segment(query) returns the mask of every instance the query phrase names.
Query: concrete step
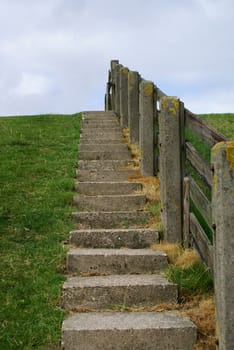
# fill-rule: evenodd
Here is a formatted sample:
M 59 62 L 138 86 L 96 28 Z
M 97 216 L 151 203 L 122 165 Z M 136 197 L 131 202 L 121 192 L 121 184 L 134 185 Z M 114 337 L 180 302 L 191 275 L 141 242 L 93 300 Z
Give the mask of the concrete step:
M 73 310 L 78 307 L 89 308 L 111 308 L 115 305 L 138 306 L 147 306 L 165 303 L 176 303 L 178 294 L 177 291 L 177 286 L 160 275 L 147 275 L 113 275 L 105 276 L 83 277 L 71 277 L 66 280 L 63 286 L 62 295 L 62 301 L 63 307 L 67 310 Z
M 113 126 L 119 126 L 120 124 L 119 119 L 114 117 L 103 118 L 99 118 L 87 117 L 82 119 L 82 127 L 83 125 L 92 124 L 101 125 L 103 124 Z
M 67 350 L 147 350 L 193 350 L 197 334 L 196 326 L 187 318 L 171 312 L 136 312 L 138 313 L 126 312 L 110 313 L 106 312 L 102 313 L 82 313 L 76 314 L 70 317 L 63 322 L 62 331 L 62 349 Z
M 95 127 L 91 127 L 91 124 L 89 127 L 83 128 L 81 130 L 82 135 L 86 133 L 97 135 L 108 134 L 117 134 L 122 133 L 122 127 L 118 125 L 119 126 L 108 126 L 104 129 L 100 128 L 96 129 Z
M 92 211 L 105 211 L 109 210 L 112 211 L 135 210 L 139 210 L 143 209 L 146 203 L 146 199 L 145 195 L 139 194 L 130 194 L 126 195 L 99 195 L 91 196 L 81 195 L 77 195 L 73 197 L 73 205 L 78 206 L 79 210 Z
M 81 143 L 79 146 L 79 151 L 86 152 L 92 152 L 90 151 L 97 152 L 111 152 L 115 153 L 116 152 L 120 153 L 125 152 L 128 154 L 129 154 L 129 150 L 126 144 L 121 143 L 117 144 L 113 144 L 109 143 L 105 144 L 85 144 Z
M 150 218 L 152 218 L 152 214 L 147 211 L 133 211 L 111 212 L 101 212 L 96 211 L 92 212 L 75 212 L 72 214 L 73 218 L 78 225 L 79 223 L 79 227 L 95 229 L 96 228 L 106 229 L 117 228 L 136 228 L 134 227 L 140 228 L 144 227 Z
M 137 171 L 131 170 L 84 170 L 80 170 L 78 169 L 76 175 L 77 173 L 77 179 L 81 182 L 85 182 L 89 181 L 96 182 L 118 182 L 127 181 L 130 175 L 131 175 L 137 174 Z
M 91 132 L 86 131 L 82 134 L 81 132 L 80 137 L 80 141 L 85 140 L 104 140 L 102 139 L 110 140 L 118 140 L 120 143 L 123 139 L 123 133 L 121 132 L 117 132 L 113 133 L 106 132 L 106 133 L 104 132 L 96 134 L 95 134 Z
M 120 152 L 117 151 L 113 152 L 107 150 L 105 151 L 80 151 L 79 154 L 79 159 L 82 160 L 114 160 L 131 159 L 131 154 L 129 150 L 127 149 L 124 150 Z
M 156 230 L 150 229 L 98 229 L 91 230 L 76 230 L 70 232 L 70 243 L 76 246 L 94 248 L 118 248 L 125 247 L 135 249 L 148 247 L 155 243 L 159 243 L 159 234 Z
M 168 264 L 167 257 L 165 253 L 158 251 L 154 251 L 150 249 L 103 249 L 73 248 L 68 251 L 67 256 L 67 271 L 72 273 L 97 274 L 115 275 L 128 274 L 137 274 L 158 273 L 167 268 Z
M 84 145 L 89 144 L 89 145 L 93 144 L 97 145 L 108 144 L 120 144 L 120 143 L 124 144 L 123 139 L 123 137 L 118 137 L 114 139 L 102 139 L 104 138 L 99 139 L 83 138 L 81 136 L 79 145 Z
M 82 114 L 82 118 L 91 118 L 91 117 L 99 119 L 100 118 L 110 118 L 115 117 L 115 118 L 117 117 L 115 113 L 116 112 L 110 111 L 83 111 Z
M 80 135 L 81 138 L 96 139 L 104 138 L 109 139 L 114 139 L 118 138 L 119 139 L 123 139 L 123 135 L 122 131 L 116 130 L 112 130 L 108 129 L 110 130 L 96 130 L 96 133 L 95 130 L 84 130 Z
M 93 115 L 82 115 L 82 120 L 97 120 L 95 121 L 104 120 L 118 120 L 120 119 L 116 114 L 112 113 L 113 114 Z
M 79 192 L 80 194 L 91 195 L 91 196 L 96 195 L 107 195 L 126 194 L 130 194 L 137 191 L 141 191 L 142 189 L 142 185 L 141 183 L 133 182 L 76 182 L 75 185 L 75 190 Z
M 122 127 L 118 125 L 98 125 L 96 122 L 94 126 L 94 123 L 93 125 L 91 124 L 82 126 L 81 131 L 82 134 L 85 133 L 99 134 L 102 133 L 110 133 L 121 132 L 122 134 Z
M 88 129 L 91 128 L 91 129 L 95 128 L 100 129 L 112 128 L 119 127 L 121 131 L 122 130 L 118 121 L 119 120 L 89 120 L 86 119 L 82 120 L 82 130 Z
M 86 116 L 82 116 L 82 121 L 92 121 L 97 122 L 104 121 L 102 122 L 108 121 L 112 121 L 119 122 L 119 118 L 115 115 L 109 115 L 97 116 L 99 117 L 90 115 L 88 116 L 87 114 Z
M 79 170 L 90 170 L 97 171 L 101 169 L 102 170 L 120 170 L 126 167 L 137 167 L 137 162 L 133 160 L 128 160 L 124 159 L 126 160 L 79 160 L 77 166 Z

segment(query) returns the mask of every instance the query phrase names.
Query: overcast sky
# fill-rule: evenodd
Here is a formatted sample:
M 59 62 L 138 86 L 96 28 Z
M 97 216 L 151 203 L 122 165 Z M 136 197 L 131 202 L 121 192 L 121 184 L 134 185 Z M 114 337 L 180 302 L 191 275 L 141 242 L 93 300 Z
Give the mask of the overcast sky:
M 74 113 L 84 110 L 103 109 L 105 88 L 110 59 L 118 59 L 123 65 L 139 72 L 144 79 L 151 80 L 167 94 L 177 96 L 183 100 L 186 107 L 196 113 L 223 112 L 234 112 L 234 0 L 78 0 L 0 0 L 0 115 L 21 115 L 47 113 Z

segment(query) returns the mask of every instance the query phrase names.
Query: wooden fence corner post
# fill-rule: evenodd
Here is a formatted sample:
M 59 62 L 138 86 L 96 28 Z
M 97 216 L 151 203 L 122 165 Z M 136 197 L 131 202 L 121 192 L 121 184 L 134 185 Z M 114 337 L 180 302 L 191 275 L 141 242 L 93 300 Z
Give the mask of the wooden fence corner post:
M 228 350 L 233 348 L 234 344 L 234 283 L 234 231 L 233 227 L 234 213 L 234 140 L 227 142 L 221 142 L 215 145 L 212 150 L 212 160 L 211 160 L 213 171 L 212 202 L 212 216 L 214 232 L 214 268 L 215 290 L 217 317 L 217 327 L 220 331 L 217 335 L 219 342 L 219 348 L 223 350 Z
M 183 221 L 183 175 L 181 162 L 182 162 L 181 139 L 181 122 L 180 118 L 181 108 L 181 104 L 180 100 L 174 97 L 166 97 L 166 96 L 161 99 L 160 105 L 159 122 L 159 150 L 160 154 L 159 159 L 160 189 L 161 194 L 162 216 L 164 231 L 164 237 L 166 241 L 173 243 L 182 243 Z

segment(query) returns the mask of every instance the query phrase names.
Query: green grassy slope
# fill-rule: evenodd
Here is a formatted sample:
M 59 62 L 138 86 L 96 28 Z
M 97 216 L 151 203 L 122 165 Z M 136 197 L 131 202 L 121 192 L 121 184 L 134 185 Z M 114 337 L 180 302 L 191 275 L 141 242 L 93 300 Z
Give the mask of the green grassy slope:
M 60 292 L 64 277 L 60 272 L 64 265 L 65 253 L 62 242 L 67 239 L 69 231 L 72 227 L 72 221 L 70 217 L 73 181 L 77 156 L 77 145 L 79 141 L 80 115 L 46 115 L 29 117 L 5 118 L 0 118 L 0 266 L 0 349 L 50 349 L 59 344 L 61 328 L 61 323 L 64 317 L 64 312 L 59 305 Z

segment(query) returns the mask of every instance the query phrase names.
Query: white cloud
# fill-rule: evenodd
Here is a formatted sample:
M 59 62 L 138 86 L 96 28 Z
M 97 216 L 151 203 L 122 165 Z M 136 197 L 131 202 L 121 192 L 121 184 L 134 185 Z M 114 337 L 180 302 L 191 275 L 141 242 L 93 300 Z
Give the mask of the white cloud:
M 48 78 L 32 73 L 29 73 L 23 72 L 22 75 L 21 81 L 20 81 L 18 86 L 17 86 L 11 90 L 12 93 L 20 96 L 41 95 L 48 93 L 51 89 L 52 87 L 50 82 Z

